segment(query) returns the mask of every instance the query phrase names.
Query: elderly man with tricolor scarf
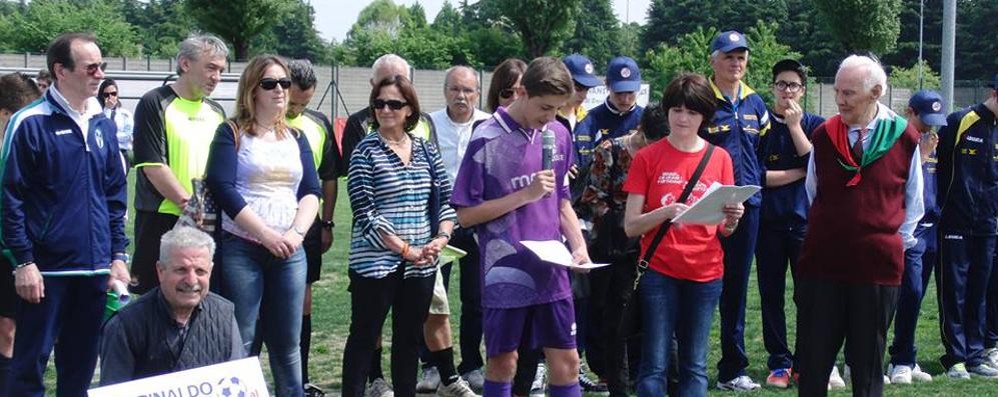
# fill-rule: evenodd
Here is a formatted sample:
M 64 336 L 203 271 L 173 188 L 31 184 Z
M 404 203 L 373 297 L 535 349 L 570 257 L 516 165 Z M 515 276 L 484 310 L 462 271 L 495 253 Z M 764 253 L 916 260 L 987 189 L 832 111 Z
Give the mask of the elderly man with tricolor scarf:
M 853 396 L 881 396 L 883 391 L 882 364 L 887 330 L 895 309 L 904 266 L 903 252 L 916 242 L 912 232 L 923 213 L 921 165 L 918 151 L 919 133 L 905 119 L 878 102 L 886 87 L 886 75 L 881 65 L 870 57 L 853 55 L 843 61 L 836 75 L 834 86 L 839 113 L 813 131 L 813 147 L 805 184 L 811 204 L 807 232 L 799 261 L 794 297 L 798 308 L 797 335 L 797 356 L 800 396 L 826 396 L 829 373 L 844 340 L 847 363 L 852 369 Z

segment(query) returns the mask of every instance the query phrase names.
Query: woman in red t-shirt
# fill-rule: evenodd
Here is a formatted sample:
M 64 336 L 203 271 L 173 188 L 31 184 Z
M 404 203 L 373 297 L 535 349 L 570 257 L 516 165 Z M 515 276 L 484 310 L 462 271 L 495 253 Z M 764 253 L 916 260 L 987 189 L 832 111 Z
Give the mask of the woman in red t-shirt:
M 679 394 L 685 396 L 705 396 L 707 392 L 706 359 L 713 314 L 720 297 L 723 271 L 723 252 L 716 234 L 729 235 L 733 233 L 743 212 L 741 203 L 724 207 L 725 219 L 720 225 L 674 225 L 666 234 L 657 248 L 638 289 L 643 321 L 642 357 L 637 386 L 637 396 L 661 396 L 665 394 L 669 354 L 668 349 L 673 333 L 678 338 L 680 376 Z M 709 186 L 715 182 L 726 185 L 734 184 L 732 164 L 729 154 L 721 148 L 716 148 L 685 204 L 676 202 L 707 150 L 707 142 L 697 134 L 708 125 L 715 111 L 715 97 L 709 84 L 703 76 L 695 74 L 681 74 L 666 87 L 661 105 L 667 112 L 671 132 L 669 136 L 639 151 L 635 157 L 623 188 L 629 193 L 625 209 L 625 231 L 630 236 L 643 235 L 641 243 L 643 256 L 661 224 L 678 216 L 701 197 Z

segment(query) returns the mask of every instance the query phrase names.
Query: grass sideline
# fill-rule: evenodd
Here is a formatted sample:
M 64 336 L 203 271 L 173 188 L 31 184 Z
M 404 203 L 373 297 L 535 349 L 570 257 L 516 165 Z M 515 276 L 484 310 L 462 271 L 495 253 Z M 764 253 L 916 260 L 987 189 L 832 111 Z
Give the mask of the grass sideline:
M 313 285 L 313 333 L 309 372 L 313 382 L 326 390 L 329 396 L 339 396 L 343 350 L 349 330 L 351 304 L 348 292 L 347 259 L 350 234 L 350 209 L 344 183 L 341 179 L 336 215 L 333 247 L 323 257 L 322 278 Z M 934 375 L 933 383 L 906 385 L 885 385 L 885 396 L 945 397 L 998 396 L 998 380 L 988 380 L 975 377 L 968 381 L 954 381 L 946 378 L 938 359 L 944 351 L 939 341 L 938 316 L 934 283 L 930 282 L 916 334 L 916 345 L 919 349 L 919 361 L 922 369 Z M 763 383 L 768 373 L 766 366 L 766 353 L 763 345 L 758 287 L 753 269 L 750 281 L 746 318 L 746 347 L 750 360 L 749 375 L 759 383 Z M 718 315 L 715 311 L 708 362 L 709 396 L 797 396 L 797 389 L 781 390 L 764 387 L 760 390 L 746 393 L 723 392 L 716 389 L 716 363 L 719 358 Z M 460 314 L 459 283 L 460 271 L 454 267 L 449 295 L 452 313 Z M 797 312 L 792 303 L 792 282 L 788 276 L 786 299 L 788 303 L 787 318 L 791 325 L 788 330 L 792 343 L 794 331 L 792 324 Z M 385 374 L 389 376 L 390 315 L 385 327 L 383 366 Z M 46 376 L 46 396 L 55 396 L 54 368 L 51 359 Z M 451 319 L 455 346 L 459 336 L 459 315 L 453 315 Z M 132 207 L 133 171 L 129 176 L 129 213 L 135 213 Z M 830 396 L 851 396 L 851 389 L 831 391 Z M 268 364 L 265 357 L 261 357 L 265 375 L 270 380 Z M 132 236 L 133 223 L 131 219 L 127 223 L 127 235 Z M 455 364 L 460 363 L 459 349 L 455 349 Z M 891 333 L 888 337 L 888 345 L 893 338 Z

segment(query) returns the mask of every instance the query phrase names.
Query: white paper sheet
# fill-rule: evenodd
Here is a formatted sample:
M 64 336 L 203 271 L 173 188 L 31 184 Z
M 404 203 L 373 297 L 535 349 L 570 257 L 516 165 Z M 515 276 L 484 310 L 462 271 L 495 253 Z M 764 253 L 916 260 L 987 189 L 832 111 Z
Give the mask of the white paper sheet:
M 608 263 L 602 264 L 592 263 L 577 265 L 574 266 L 572 256 L 565 245 L 560 241 L 553 240 L 541 241 L 524 240 L 520 242 L 523 246 L 527 248 L 543 261 L 560 265 L 572 268 L 591 269 L 608 266 Z
M 753 185 L 741 186 L 727 186 L 716 182 L 711 185 L 700 199 L 692 206 L 673 220 L 674 223 L 683 224 L 717 225 L 724 221 L 723 207 L 727 204 L 733 204 L 745 201 L 761 189 L 761 187 Z

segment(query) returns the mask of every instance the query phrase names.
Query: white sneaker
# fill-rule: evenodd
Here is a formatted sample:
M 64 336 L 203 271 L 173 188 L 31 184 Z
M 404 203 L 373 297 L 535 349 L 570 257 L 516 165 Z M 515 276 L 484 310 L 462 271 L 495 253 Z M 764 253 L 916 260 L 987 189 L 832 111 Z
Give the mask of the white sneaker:
M 833 367 L 830 373 L 828 383 L 828 389 L 840 389 L 845 388 L 845 382 L 843 378 L 840 374 L 837 366 L 833 365 Z M 848 366 L 844 366 L 844 369 L 848 375 Z
M 726 382 L 717 382 L 717 387 L 722 390 L 735 391 L 749 391 L 761 388 L 761 384 L 755 383 L 749 376 L 742 375 L 730 380 Z
M 367 394 L 368 397 L 394 397 L 394 392 L 391 386 L 382 378 L 378 378 L 368 385 Z
M 473 392 L 469 386 L 468 382 L 458 377 L 458 380 L 449 385 L 445 386 L 441 383 L 436 391 L 436 395 L 439 397 L 480 397 Z
M 537 371 L 534 379 L 531 385 L 530 396 L 538 395 L 543 396 L 545 391 L 546 385 L 546 368 L 544 363 L 538 363 L 537 367 Z
M 416 393 L 432 393 L 436 392 L 440 383 L 440 378 L 438 370 L 436 367 L 424 367 L 422 379 L 420 379 L 416 386 Z
M 891 364 L 888 369 L 888 375 L 892 384 L 911 384 L 913 377 L 913 372 L 912 367 L 905 365 L 899 365 L 895 366 Z
M 914 364 L 916 365 L 912 368 L 912 380 L 919 382 L 930 382 L 933 380 L 932 376 L 928 373 L 923 371 L 918 364 Z
M 993 367 L 998 368 L 998 348 L 989 348 L 982 353 L 985 359 L 991 363 Z

